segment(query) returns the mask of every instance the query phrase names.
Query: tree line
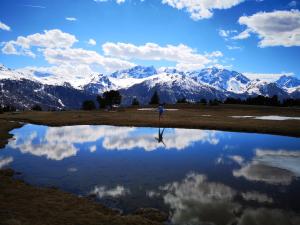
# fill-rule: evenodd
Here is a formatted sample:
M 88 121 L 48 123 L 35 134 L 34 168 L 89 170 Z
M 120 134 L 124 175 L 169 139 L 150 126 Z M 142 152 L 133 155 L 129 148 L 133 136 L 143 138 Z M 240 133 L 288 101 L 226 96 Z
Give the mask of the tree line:
M 277 95 L 272 96 L 274 97 L 268 97 L 259 95 L 254 97 L 249 97 L 245 99 L 229 97 L 223 101 L 216 99 L 207 100 L 204 98 L 200 99 L 197 103 L 204 105 L 234 104 L 247 105 L 253 105 L 276 106 L 287 107 L 300 106 L 300 99 L 294 99 L 290 98 L 280 101 Z M 104 92 L 102 95 L 97 95 L 96 100 L 98 107 L 96 105 L 95 101 L 91 100 L 87 100 L 82 103 L 81 109 L 86 110 L 104 109 L 111 110 L 120 105 L 122 101 L 122 97 L 119 91 L 114 90 Z M 155 91 L 149 101 L 148 105 L 157 105 L 162 103 L 159 95 L 157 91 Z M 10 112 L 17 111 L 15 107 L 11 105 L 1 106 L 0 104 L 0 113 L 6 112 Z M 178 99 L 176 103 L 181 104 L 188 104 L 193 103 L 189 101 L 184 97 Z M 36 104 L 31 107 L 31 110 L 36 111 L 41 111 L 43 110 L 41 106 Z M 131 104 L 132 106 L 136 106 L 140 105 L 138 98 L 134 97 Z

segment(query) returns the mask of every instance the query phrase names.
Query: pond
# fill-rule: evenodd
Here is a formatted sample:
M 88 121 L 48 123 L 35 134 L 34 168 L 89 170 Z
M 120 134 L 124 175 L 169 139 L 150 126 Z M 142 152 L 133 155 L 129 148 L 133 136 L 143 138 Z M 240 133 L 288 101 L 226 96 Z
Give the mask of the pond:
M 78 126 L 52 127 L 28 124 L 11 132 L 14 136 L 0 153 L 0 168 L 9 167 L 21 173 L 17 177 L 33 185 L 50 187 L 54 187 L 83 196 L 95 196 L 98 201 L 110 207 L 119 209 L 126 213 L 132 212 L 139 208 L 146 207 L 156 208 L 169 213 L 171 223 L 176 224 L 289 224 L 300 224 L 300 139 L 289 137 L 262 134 L 169 128 L 146 128 L 84 125 Z

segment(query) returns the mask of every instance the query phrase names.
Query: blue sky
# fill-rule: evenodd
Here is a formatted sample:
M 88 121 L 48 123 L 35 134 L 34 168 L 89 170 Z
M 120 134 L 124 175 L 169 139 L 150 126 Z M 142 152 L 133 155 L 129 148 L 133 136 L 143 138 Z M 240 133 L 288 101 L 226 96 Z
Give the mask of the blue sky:
M 56 72 L 66 72 L 82 74 L 94 71 L 109 73 L 115 70 L 129 67 L 135 65 L 153 65 L 157 67 L 176 67 L 183 70 L 199 69 L 212 66 L 224 67 L 241 72 L 253 73 L 252 77 L 261 77 L 276 76 L 281 73 L 293 73 L 300 78 L 300 68 L 299 63 L 300 53 L 299 49 L 300 43 L 300 1 L 283 0 L 180 0 L 55 0 L 0 0 L 0 40 L 1 44 L 0 63 L 12 68 L 32 67 L 41 71 Z

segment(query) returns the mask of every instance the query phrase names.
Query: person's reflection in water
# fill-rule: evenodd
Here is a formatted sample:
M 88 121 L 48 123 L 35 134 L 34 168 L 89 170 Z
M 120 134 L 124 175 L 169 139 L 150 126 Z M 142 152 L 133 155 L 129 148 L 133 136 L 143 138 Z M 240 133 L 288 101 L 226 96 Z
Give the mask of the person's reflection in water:
M 158 135 L 158 139 L 156 136 L 155 138 L 158 142 L 159 143 L 163 143 L 164 145 L 165 146 L 166 146 L 163 140 L 163 134 L 165 129 L 164 127 L 161 131 L 161 129 L 159 126 Z

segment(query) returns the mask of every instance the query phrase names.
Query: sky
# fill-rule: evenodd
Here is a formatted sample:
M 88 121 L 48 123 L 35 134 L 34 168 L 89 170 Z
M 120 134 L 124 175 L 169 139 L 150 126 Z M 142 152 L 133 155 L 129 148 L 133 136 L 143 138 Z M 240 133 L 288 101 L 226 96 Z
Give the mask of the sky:
M 59 73 L 65 76 L 82 76 L 94 72 L 108 73 L 138 65 L 161 67 L 174 67 L 180 70 L 196 70 L 214 66 L 244 73 L 251 78 L 274 79 L 283 74 L 293 75 L 300 78 L 300 0 L 0 0 L 0 63 L 10 68 L 17 69 L 22 68 L 33 69 L 47 73 Z

